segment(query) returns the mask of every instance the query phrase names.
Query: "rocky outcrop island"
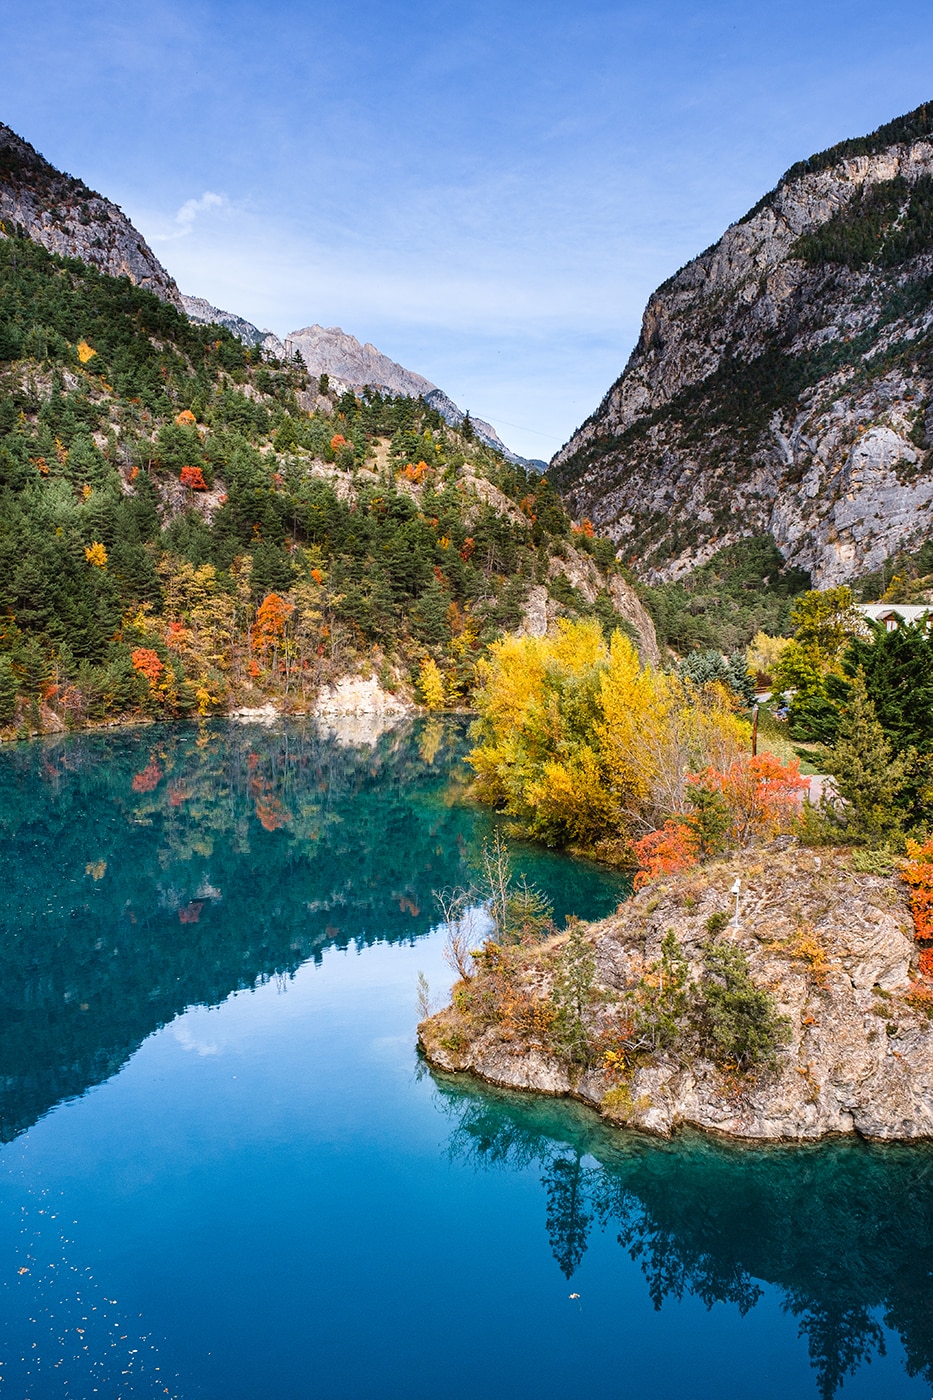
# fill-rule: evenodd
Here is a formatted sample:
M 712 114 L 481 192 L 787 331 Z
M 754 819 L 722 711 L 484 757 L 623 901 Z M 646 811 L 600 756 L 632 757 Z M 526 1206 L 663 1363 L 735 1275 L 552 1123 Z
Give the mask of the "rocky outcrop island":
M 418 1040 L 429 1063 L 440 1070 L 469 1072 L 494 1085 L 581 1100 L 620 1125 L 665 1136 L 687 1127 L 744 1140 L 801 1142 L 848 1134 L 884 1141 L 933 1139 L 933 992 L 918 971 L 919 960 L 906 887 L 893 865 L 849 849 L 808 850 L 787 837 L 768 848 L 748 851 L 648 886 L 603 921 L 499 954 L 482 949 L 472 974 L 454 986 L 451 1006 L 421 1022 Z M 763 1018 L 765 1052 L 748 1064 L 724 1052 L 742 1017 Z M 566 1033 L 575 998 L 580 1017 L 576 1035 Z M 735 924 L 735 880 L 740 881 L 738 920 Z

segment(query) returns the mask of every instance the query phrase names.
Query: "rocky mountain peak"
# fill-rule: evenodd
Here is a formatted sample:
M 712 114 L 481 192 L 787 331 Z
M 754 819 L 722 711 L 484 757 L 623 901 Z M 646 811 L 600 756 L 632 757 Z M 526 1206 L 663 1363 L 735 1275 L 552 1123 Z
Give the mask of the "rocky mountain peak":
M 379 351 L 370 343 L 362 344 L 353 336 L 336 327 L 326 328 L 316 324 L 289 333 L 285 342 L 288 352 L 299 354 L 311 373 L 327 375 L 351 387 L 370 387 L 379 388 L 393 395 L 420 397 L 437 387 L 422 376 L 403 367 Z
M 136 285 L 144 287 L 182 310 L 178 288 L 145 241 L 116 204 L 88 188 L 83 181 L 59 171 L 11 129 L 0 122 L 0 235 L 19 227 L 26 236 L 58 255 L 78 258 L 112 277 L 126 276 Z
M 810 571 L 825 586 L 874 568 L 929 528 L 933 510 L 929 414 L 933 325 L 933 106 L 927 122 L 925 108 L 791 168 L 776 187 L 714 245 L 661 286 L 649 299 L 638 343 L 620 379 L 550 465 L 575 511 L 589 515 L 650 578 L 674 578 L 744 536 L 772 533 L 788 562 Z
M 270 330 L 261 330 L 240 316 L 215 307 L 203 298 L 183 295 L 182 302 L 189 319 L 201 324 L 223 325 L 247 345 L 260 345 L 269 353 L 280 358 L 299 356 L 312 376 L 326 375 L 337 392 L 373 388 L 388 395 L 421 398 L 437 411 L 451 425 L 459 428 L 467 416 L 447 394 L 423 376 L 402 366 L 380 351 L 370 342 L 363 343 L 339 327 L 326 328 L 316 323 L 288 334 L 283 342 Z M 546 463 L 524 458 L 508 449 L 491 424 L 470 414 L 470 420 L 476 437 L 511 462 L 542 472 Z

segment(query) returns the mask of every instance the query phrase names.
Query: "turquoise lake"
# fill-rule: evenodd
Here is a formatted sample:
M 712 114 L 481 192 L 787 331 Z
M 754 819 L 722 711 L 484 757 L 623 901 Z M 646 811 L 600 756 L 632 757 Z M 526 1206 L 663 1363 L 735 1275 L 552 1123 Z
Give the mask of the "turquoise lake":
M 643 1400 L 781 1400 L 812 1396 L 929 1400 L 933 1378 L 933 1149 L 837 1142 L 804 1149 L 746 1149 L 689 1135 L 669 1143 L 610 1131 L 576 1105 L 493 1092 L 472 1081 L 430 1074 L 415 1051 L 418 971 L 441 1000 L 450 984 L 432 890 L 470 880 L 492 822 L 465 801 L 464 724 L 424 720 L 377 735 L 352 722 L 333 735 L 304 722 L 141 730 L 43 741 L 0 750 L 0 1220 L 0 1397 L 175 1397 L 179 1400 L 562 1400 L 585 1393 Z M 601 916 L 627 894 L 623 879 L 598 868 L 520 845 L 515 864 L 552 897 L 558 915 Z

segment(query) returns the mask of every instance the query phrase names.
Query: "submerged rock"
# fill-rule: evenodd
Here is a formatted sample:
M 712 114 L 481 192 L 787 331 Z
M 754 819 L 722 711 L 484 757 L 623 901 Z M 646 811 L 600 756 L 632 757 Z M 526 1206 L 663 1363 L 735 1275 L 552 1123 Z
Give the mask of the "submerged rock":
M 778 1012 L 790 1019 L 791 1039 L 772 1068 L 744 1074 L 715 1065 L 690 1043 L 671 1051 L 636 1057 L 621 1079 L 596 1055 L 596 1067 L 576 1073 L 545 1043 L 498 1022 L 479 1024 L 452 1006 L 419 1026 L 419 1042 L 429 1062 L 438 1068 L 470 1072 L 503 1087 L 578 1098 L 620 1123 L 664 1136 L 687 1126 L 743 1139 L 800 1141 L 847 1133 L 884 1141 L 933 1138 L 933 1026 L 928 1001 L 917 995 L 917 950 L 904 886 L 896 875 L 870 875 L 853 869 L 851 852 L 813 853 L 797 849 L 749 852 L 649 887 L 589 930 L 603 999 L 593 1014 L 592 1038 L 610 1028 L 614 1005 L 660 955 L 662 938 L 673 930 L 696 978 L 700 974 L 709 916 L 733 911 L 729 890 L 737 876 L 743 881 L 739 920 L 718 935 L 744 950 L 754 982 L 772 992 Z M 561 937 L 539 947 L 518 974 L 524 989 L 546 998 Z

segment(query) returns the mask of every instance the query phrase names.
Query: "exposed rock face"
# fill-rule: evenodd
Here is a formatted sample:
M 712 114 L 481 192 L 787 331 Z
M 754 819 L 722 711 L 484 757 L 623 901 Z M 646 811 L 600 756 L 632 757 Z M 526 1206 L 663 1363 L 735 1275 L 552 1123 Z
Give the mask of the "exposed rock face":
M 499 1026 L 471 1028 L 453 1007 L 422 1024 L 418 1032 L 429 1061 L 444 1070 L 468 1070 L 501 1086 L 578 1097 L 618 1122 L 666 1136 L 684 1125 L 746 1139 L 805 1140 L 847 1133 L 883 1140 L 933 1138 L 933 1022 L 912 997 L 918 955 L 902 883 L 855 872 L 846 853 L 791 851 L 758 851 L 644 891 L 589 931 L 597 959 L 597 976 L 609 999 L 594 1015 L 594 1031 L 612 1015 L 612 998 L 633 985 L 659 953 L 662 937 L 673 929 L 696 975 L 710 914 L 731 909 L 730 885 L 737 874 L 743 880 L 741 923 L 722 934 L 745 949 L 754 981 L 773 990 L 780 1011 L 790 1017 L 793 1037 L 777 1068 L 743 1082 L 682 1046 L 680 1054 L 660 1053 L 642 1060 L 623 1084 L 599 1067 L 577 1077 L 541 1043 L 529 1042 Z M 526 985 L 546 996 L 553 971 L 553 949 L 546 946 L 525 973 Z
M 312 374 L 326 374 L 342 384 L 353 387 L 373 386 L 391 394 L 418 397 L 430 392 L 436 387 L 428 380 L 391 360 L 370 343 L 363 344 L 337 327 L 326 328 L 315 324 L 290 333 L 285 339 L 289 352 L 298 352 Z
M 460 427 L 466 415 L 444 392 L 425 378 L 393 361 L 370 343 L 363 344 L 337 327 L 325 328 L 317 324 L 289 333 L 284 344 L 289 354 L 298 353 L 312 374 L 319 376 L 326 373 L 338 387 L 357 389 L 371 387 L 392 395 L 422 398 L 453 426 Z M 490 423 L 471 417 L 475 433 L 480 441 L 500 452 L 508 460 L 542 469 L 545 464 L 526 460 L 509 451 Z
M 7 126 L 0 124 L 0 232 L 11 232 L 17 224 L 28 237 L 58 255 L 77 258 L 113 277 L 125 276 L 181 310 L 183 305 L 176 285 L 143 238 L 117 206 L 88 188 L 83 182 L 57 170 Z
M 198 324 L 217 324 L 223 326 L 244 343 L 251 346 L 262 346 L 265 351 L 276 358 L 283 358 L 287 352 L 283 343 L 270 329 L 261 330 L 243 318 L 214 306 L 202 298 L 180 294 L 183 308 L 189 319 Z
M 743 535 L 772 533 L 788 561 L 812 572 L 818 586 L 829 586 L 872 568 L 928 530 L 933 514 L 931 414 L 933 287 L 933 107 L 919 110 L 864 139 L 847 143 L 793 168 L 753 211 L 654 293 L 645 311 L 641 335 L 624 373 L 550 466 L 572 507 L 611 534 L 633 566 L 652 579 L 676 577 Z
M 224 326 L 246 344 L 262 346 L 266 352 L 278 358 L 299 355 L 313 376 L 327 375 L 337 392 L 369 387 L 394 396 L 420 397 L 454 427 L 461 427 L 466 415 L 444 392 L 422 376 L 401 366 L 369 343 L 363 344 L 337 327 L 325 328 L 316 324 L 290 333 L 283 342 L 271 330 L 261 330 L 240 316 L 213 306 L 203 298 L 182 295 L 184 308 L 190 319 L 200 324 L 218 324 Z M 505 446 L 490 423 L 470 417 L 477 438 L 512 462 L 540 471 L 545 469 L 545 462 L 520 457 Z
M 377 679 L 349 675 L 343 677 L 334 684 L 325 686 L 315 702 L 314 713 L 321 716 L 394 715 L 410 714 L 413 710 L 412 704 L 398 696 L 384 690 Z
M 618 575 L 604 576 L 597 567 L 592 557 L 571 547 L 565 547 L 563 555 L 551 557 L 548 566 L 548 580 L 565 579 L 591 606 L 604 589 L 607 593 L 615 611 L 630 628 L 643 663 L 657 667 L 661 661 L 654 624 L 631 585 Z M 539 584 L 530 589 L 526 599 L 522 623 L 518 630 L 519 635 L 542 637 L 555 628 L 557 621 L 567 611 L 549 594 L 547 585 Z

